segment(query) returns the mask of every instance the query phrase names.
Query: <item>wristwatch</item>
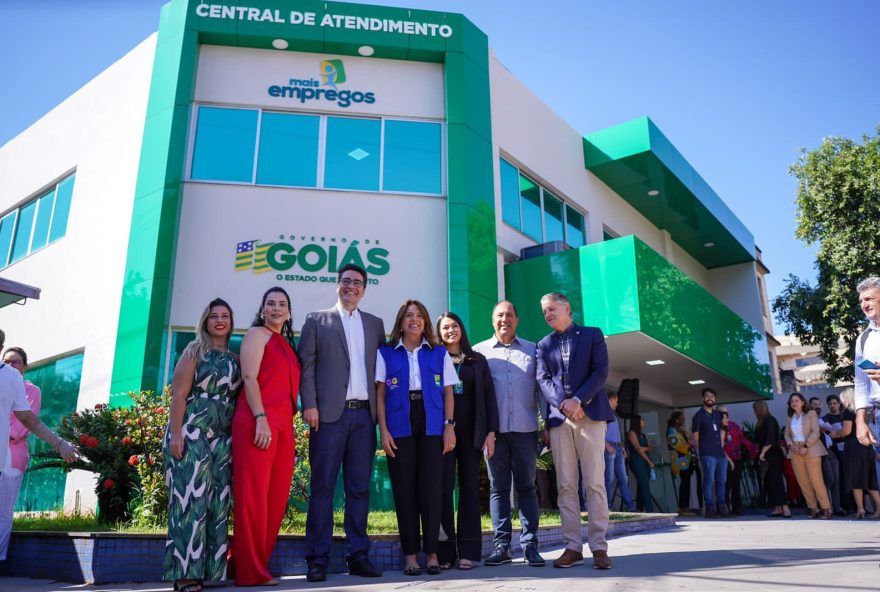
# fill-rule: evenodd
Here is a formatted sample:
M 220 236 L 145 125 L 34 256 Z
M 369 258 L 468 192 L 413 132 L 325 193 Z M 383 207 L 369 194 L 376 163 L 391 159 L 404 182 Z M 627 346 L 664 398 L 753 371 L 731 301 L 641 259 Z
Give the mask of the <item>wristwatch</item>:
M 456 423 L 454 419 L 447 419 L 444 421 L 444 425 L 448 426 L 455 427 Z

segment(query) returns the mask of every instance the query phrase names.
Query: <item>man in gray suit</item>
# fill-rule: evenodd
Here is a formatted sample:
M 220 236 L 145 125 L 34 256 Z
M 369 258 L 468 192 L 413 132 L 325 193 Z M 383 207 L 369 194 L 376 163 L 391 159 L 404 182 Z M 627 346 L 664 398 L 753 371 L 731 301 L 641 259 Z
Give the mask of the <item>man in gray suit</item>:
M 309 546 L 307 580 L 312 582 L 325 581 L 332 541 L 333 519 L 333 493 L 341 467 L 343 471 L 345 499 L 344 525 L 349 551 L 346 557 L 350 574 L 377 578 L 382 572 L 369 561 L 369 540 L 366 534 L 370 484 L 376 445 L 376 413 L 375 368 L 378 347 L 386 340 L 382 319 L 357 309 L 366 289 L 367 275 L 363 268 L 349 263 L 338 271 L 337 304 L 332 308 L 311 313 L 306 318 L 301 333 L 298 349 L 302 364 L 300 391 L 304 420 L 310 427 L 309 457 L 311 468 L 311 491 L 306 527 L 306 539 Z

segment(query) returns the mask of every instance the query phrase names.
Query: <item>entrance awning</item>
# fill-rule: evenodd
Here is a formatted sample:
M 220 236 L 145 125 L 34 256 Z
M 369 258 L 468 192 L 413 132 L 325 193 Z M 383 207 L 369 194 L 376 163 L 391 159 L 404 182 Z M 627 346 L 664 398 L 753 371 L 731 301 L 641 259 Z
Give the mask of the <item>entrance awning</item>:
M 35 299 L 39 299 L 41 290 L 38 288 L 6 279 L 0 277 L 0 308 L 4 307 L 11 304 L 19 302 L 28 298 Z
M 644 117 L 590 134 L 584 138 L 585 167 L 656 226 L 669 232 L 672 239 L 705 267 L 710 269 L 754 260 L 754 238 L 745 226 L 649 118 Z
M 686 275 L 633 235 L 550 255 L 512 263 L 505 267 L 507 297 L 518 305 L 520 317 L 519 333 L 529 340 L 538 340 L 549 331 L 542 317 L 539 302 L 542 295 L 551 291 L 561 291 L 570 299 L 576 323 L 601 327 L 606 336 L 611 368 L 608 384 L 615 387 L 622 378 L 639 378 L 642 397 L 668 406 L 687 406 L 698 404 L 700 388 L 710 386 L 718 391 L 719 403 L 772 398 L 768 350 L 763 332 L 757 330 Z

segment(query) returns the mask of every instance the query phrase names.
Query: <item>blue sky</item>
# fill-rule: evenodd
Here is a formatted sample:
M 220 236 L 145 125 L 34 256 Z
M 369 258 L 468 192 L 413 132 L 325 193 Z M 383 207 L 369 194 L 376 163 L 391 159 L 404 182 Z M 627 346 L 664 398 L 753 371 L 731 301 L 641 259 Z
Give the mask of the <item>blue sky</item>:
M 814 280 L 813 249 L 794 240 L 796 183 L 787 171 L 801 147 L 814 148 L 828 135 L 860 137 L 880 124 L 880 79 L 876 26 L 880 19 L 880 2 L 865 0 L 834 2 L 811 0 L 664 0 L 558 0 L 540 3 L 508 0 L 396 0 L 370 3 L 464 13 L 487 34 L 499 60 L 575 128 L 584 134 L 647 114 L 751 230 L 770 270 L 768 293 L 773 299 L 789 272 Z M 3 84 L 0 93 L 0 146 L 7 142 L 155 30 L 162 0 L 3 0 L 0 4 L 0 68 Z M 241 1 L 241 5 L 259 5 L 259 0 Z

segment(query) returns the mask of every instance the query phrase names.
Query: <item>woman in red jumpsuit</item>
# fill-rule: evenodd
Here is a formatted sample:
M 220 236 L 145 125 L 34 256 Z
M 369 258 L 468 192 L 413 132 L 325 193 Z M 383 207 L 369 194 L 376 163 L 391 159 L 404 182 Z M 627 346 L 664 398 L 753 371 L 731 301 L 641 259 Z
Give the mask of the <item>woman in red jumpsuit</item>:
M 295 446 L 293 425 L 300 375 L 300 365 L 294 347 L 289 294 L 283 289 L 275 286 L 264 294 L 260 311 L 244 338 L 241 348 L 241 364 L 244 387 L 233 418 L 232 431 L 234 516 L 234 566 L 236 585 L 243 586 L 275 584 L 268 567 L 283 517 L 286 512 L 294 465 Z

